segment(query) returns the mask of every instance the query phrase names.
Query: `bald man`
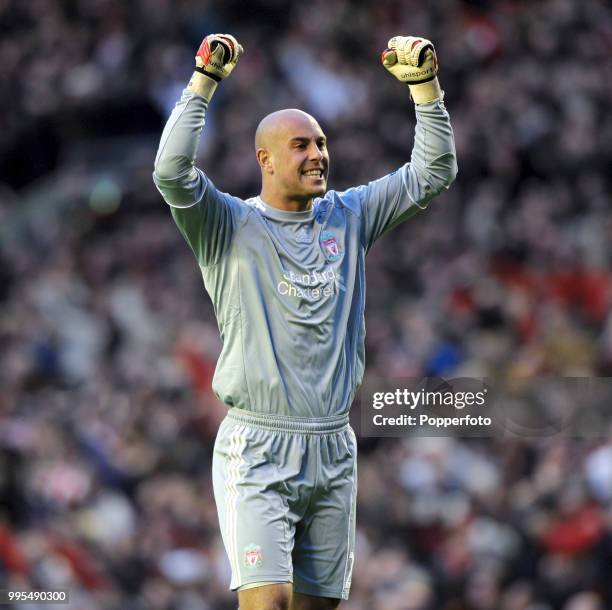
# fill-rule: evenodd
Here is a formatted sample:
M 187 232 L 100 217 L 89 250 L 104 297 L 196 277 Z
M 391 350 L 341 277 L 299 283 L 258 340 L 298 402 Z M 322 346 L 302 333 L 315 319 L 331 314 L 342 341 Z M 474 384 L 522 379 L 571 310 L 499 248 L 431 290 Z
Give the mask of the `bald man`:
M 244 200 L 220 191 L 194 163 L 208 105 L 219 82 L 232 71 L 243 49 L 230 35 L 206 36 L 196 56 L 196 71 L 167 122 L 155 163 L 154 182 L 170 207 L 175 222 L 194 253 L 216 313 L 223 346 L 213 381 L 214 392 L 229 408 L 216 439 L 213 460 L 213 484 L 222 535 L 232 572 L 230 589 L 238 591 L 240 610 L 312 610 L 337 608 L 349 595 L 354 558 L 356 479 L 356 440 L 347 415 L 364 373 L 365 256 L 380 236 L 421 210 L 453 181 L 457 170 L 452 132 L 436 75 L 437 63 L 432 43 L 422 38 L 394 37 L 383 55 L 383 65 L 410 88 L 417 119 L 411 162 L 382 178 L 342 192 L 327 189 L 329 158 L 325 134 L 313 116 L 296 109 L 281 110 L 264 117 L 255 134 L 255 151 L 263 179 L 260 195 Z

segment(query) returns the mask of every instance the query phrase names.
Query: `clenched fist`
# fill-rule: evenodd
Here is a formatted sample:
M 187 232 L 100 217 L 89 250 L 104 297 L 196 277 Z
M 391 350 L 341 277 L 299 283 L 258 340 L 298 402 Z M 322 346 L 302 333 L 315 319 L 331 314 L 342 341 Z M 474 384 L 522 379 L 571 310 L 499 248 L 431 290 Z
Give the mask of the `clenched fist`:
M 399 80 L 409 85 L 415 103 L 427 103 L 441 97 L 442 92 L 437 81 L 438 63 L 435 49 L 431 41 L 423 38 L 411 36 L 395 36 L 388 41 L 388 48 L 381 53 L 381 60 L 384 67 Z
M 229 75 L 235 67 L 238 60 L 243 52 L 243 48 L 233 36 L 228 34 L 211 34 L 204 38 L 195 56 L 196 67 L 188 88 L 210 101 L 218 83 Z

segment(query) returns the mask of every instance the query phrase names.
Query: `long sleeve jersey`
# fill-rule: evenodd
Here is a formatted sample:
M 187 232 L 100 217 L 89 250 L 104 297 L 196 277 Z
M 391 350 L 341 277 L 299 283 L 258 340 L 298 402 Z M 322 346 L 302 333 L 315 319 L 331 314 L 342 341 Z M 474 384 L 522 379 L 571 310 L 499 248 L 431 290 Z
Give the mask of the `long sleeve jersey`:
M 154 182 L 170 208 L 175 222 L 194 253 L 213 304 L 223 345 L 213 380 L 213 391 L 228 406 L 261 413 L 301 418 L 326 418 L 347 413 L 364 375 L 365 349 L 365 256 L 377 238 L 428 205 L 431 199 L 451 184 L 457 171 L 454 143 L 449 117 L 442 100 L 416 106 L 416 126 L 411 161 L 388 175 L 367 184 L 339 192 L 332 190 L 314 200 L 310 210 L 292 213 L 272 207 L 259 197 L 244 200 L 218 190 L 209 178 L 193 164 L 207 109 L 206 99 L 186 90 L 176 105 L 164 129 L 155 163 Z

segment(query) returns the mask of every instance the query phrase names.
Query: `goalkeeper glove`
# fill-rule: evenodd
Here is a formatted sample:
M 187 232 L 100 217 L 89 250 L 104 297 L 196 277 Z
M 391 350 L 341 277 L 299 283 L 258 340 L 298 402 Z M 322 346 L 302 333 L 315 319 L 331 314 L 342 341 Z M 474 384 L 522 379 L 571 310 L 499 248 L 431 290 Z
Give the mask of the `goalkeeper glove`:
M 209 101 L 213 94 L 219 82 L 231 73 L 243 51 L 242 47 L 233 36 L 226 34 L 213 34 L 205 37 L 200 46 L 195 58 L 196 68 L 188 87 Z
M 442 94 L 437 78 L 438 66 L 437 57 L 433 44 L 429 40 L 417 37 L 411 37 L 395 36 L 388 41 L 388 48 L 380 55 L 383 66 L 400 81 L 408 84 L 410 89 L 412 98 L 416 104 L 428 103 L 440 98 Z

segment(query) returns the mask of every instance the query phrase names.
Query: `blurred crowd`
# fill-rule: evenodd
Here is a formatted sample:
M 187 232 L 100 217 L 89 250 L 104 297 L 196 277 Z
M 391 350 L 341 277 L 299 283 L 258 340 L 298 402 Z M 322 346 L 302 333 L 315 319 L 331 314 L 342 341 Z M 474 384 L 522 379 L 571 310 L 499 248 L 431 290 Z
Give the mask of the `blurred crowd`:
M 70 610 L 231 610 L 238 604 L 228 589 L 229 568 L 220 540 L 210 478 L 212 443 L 224 410 L 209 388 L 221 340 L 196 265 L 150 178 L 162 126 L 192 71 L 194 53 L 205 33 L 232 32 L 246 52 L 211 106 L 198 161 L 220 189 L 244 197 L 258 194 L 259 172 L 253 153 L 253 131 L 264 114 L 283 107 L 300 107 L 319 118 L 330 142 L 332 188 L 339 189 L 381 176 L 409 160 L 415 118 L 407 91 L 379 65 L 379 54 L 393 34 L 419 34 L 434 40 L 457 144 L 459 175 L 452 187 L 423 213 L 382 239 L 368 257 L 367 356 L 369 376 L 612 376 L 611 254 L 612 80 L 612 10 L 607 0 L 440 0 L 436 2 L 317 0 L 311 2 L 147 0 L 0 0 L 0 589 L 71 589 Z M 602 438 L 360 439 L 357 554 L 349 610 L 605 610 L 612 607 L 612 435 L 602 429 Z

